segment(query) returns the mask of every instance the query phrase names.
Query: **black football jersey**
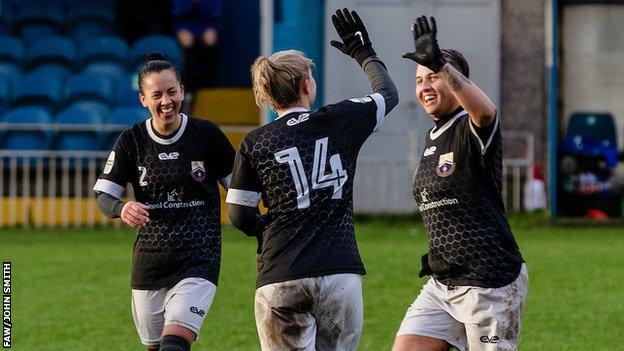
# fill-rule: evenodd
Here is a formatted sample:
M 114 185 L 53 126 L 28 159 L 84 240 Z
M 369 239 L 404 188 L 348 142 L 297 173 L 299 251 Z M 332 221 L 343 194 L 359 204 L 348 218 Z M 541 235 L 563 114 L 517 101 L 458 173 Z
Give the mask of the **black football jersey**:
M 301 109 L 292 109 L 275 121 L 253 131 L 245 137 L 236 156 L 231 185 L 226 202 L 234 204 L 255 207 L 261 198 L 268 209 L 263 236 L 257 286 L 300 278 L 342 273 L 366 274 L 357 246 L 354 232 L 352 195 L 357 156 L 362 145 L 368 137 L 381 123 L 385 114 L 385 102 L 382 94 L 376 93 L 363 98 L 352 99 L 325 106 L 313 112 Z
M 514 281 L 520 270 L 523 260 L 507 220 L 501 195 L 502 183 L 502 142 L 498 115 L 491 126 L 480 129 L 474 125 L 465 111 L 459 108 L 454 115 L 439 124 L 428 133 L 419 167 L 414 177 L 413 192 L 426 227 L 429 241 L 428 259 L 424 257 L 422 274 L 429 274 L 446 285 L 466 285 L 490 288 L 504 286 Z
M 220 200 L 217 181 L 230 175 L 233 164 L 234 150 L 226 137 L 215 124 L 182 115 L 181 127 L 170 139 L 161 138 L 152 128 L 151 119 L 133 126 L 120 135 L 103 171 L 94 188 L 95 192 L 103 192 L 120 199 L 127 182 L 132 184 L 136 200 L 149 206 L 150 221 L 138 233 L 134 248 L 131 282 L 134 289 L 158 289 L 172 286 L 186 277 L 200 277 L 217 284 L 219 275 L 221 247 L 220 218 Z

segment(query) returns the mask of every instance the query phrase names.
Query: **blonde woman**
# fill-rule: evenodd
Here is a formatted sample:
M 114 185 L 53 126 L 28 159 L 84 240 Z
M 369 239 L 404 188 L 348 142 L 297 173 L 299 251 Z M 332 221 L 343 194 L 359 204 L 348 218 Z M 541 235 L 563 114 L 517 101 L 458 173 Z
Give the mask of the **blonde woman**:
M 353 222 L 352 190 L 358 153 L 365 140 L 382 124 L 384 116 L 398 104 L 397 91 L 384 66 L 373 49 L 364 25 L 355 11 L 338 10 L 331 18 L 342 41 L 331 44 L 356 60 L 371 81 L 373 92 L 367 96 L 343 101 L 311 111 L 316 95 L 316 84 L 312 72 L 313 63 L 300 52 L 292 50 L 278 52 L 268 57 L 259 57 L 252 66 L 253 87 L 257 104 L 274 109 L 279 116 L 277 120 L 253 131 L 245 137 L 236 156 L 231 186 L 227 196 L 232 223 L 248 235 L 258 237 L 261 242 L 255 306 L 255 316 L 262 350 L 356 350 L 361 333 L 363 314 L 361 283 L 365 270 L 356 244 Z M 257 206 L 261 198 L 268 209 L 266 216 L 260 216 Z

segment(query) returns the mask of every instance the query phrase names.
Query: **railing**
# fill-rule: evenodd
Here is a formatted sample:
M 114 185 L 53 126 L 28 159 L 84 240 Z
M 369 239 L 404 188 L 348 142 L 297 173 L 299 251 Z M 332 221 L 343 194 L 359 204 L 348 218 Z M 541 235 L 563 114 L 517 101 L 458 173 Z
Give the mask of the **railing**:
M 522 210 L 524 190 L 523 185 L 526 181 L 533 178 L 534 156 L 534 142 L 533 135 L 529 132 L 509 131 L 503 133 L 503 145 L 504 149 L 503 156 L 503 185 L 502 194 L 507 210 L 516 212 Z
M 97 205 L 96 196 L 92 188 L 104 165 L 109 152 L 63 151 L 42 151 L 0 150 L 0 227 L 21 225 L 38 227 L 49 226 L 87 226 L 121 224 L 101 215 Z M 413 135 L 405 132 L 404 136 L 413 148 L 406 157 L 383 158 L 379 157 L 361 157 L 358 161 L 358 168 L 354 188 L 354 208 L 358 213 L 407 213 L 417 211 L 411 192 L 412 180 L 419 154 L 415 149 L 417 144 Z M 522 209 L 523 183 L 532 176 L 533 160 L 533 138 L 530 133 L 518 132 L 504 132 L 505 157 L 503 161 L 503 198 L 509 211 L 518 211 Z M 128 196 L 132 197 L 132 187 L 128 187 Z
M 95 194 L 91 189 L 101 170 L 104 161 L 109 152 L 57 151 L 34 151 L 0 150 L 0 226 L 13 226 L 17 225 L 41 227 L 46 226 L 59 226 L 63 227 L 85 225 L 110 224 L 111 220 L 101 215 L 97 206 Z
M 384 158 L 380 157 L 361 157 L 358 161 L 358 170 L 354 187 L 354 206 L 356 211 L 368 213 L 409 213 L 417 210 L 411 190 L 413 177 L 421 151 L 416 149 L 417 142 L 415 134 L 410 132 L 394 132 L 394 137 L 398 140 L 407 141 L 411 147 L 407 157 Z M 507 211 L 522 211 L 524 190 L 523 185 L 527 179 L 533 179 L 534 145 L 533 135 L 529 132 L 505 131 L 503 135 L 504 156 L 503 161 L 503 183 L 502 196 Z

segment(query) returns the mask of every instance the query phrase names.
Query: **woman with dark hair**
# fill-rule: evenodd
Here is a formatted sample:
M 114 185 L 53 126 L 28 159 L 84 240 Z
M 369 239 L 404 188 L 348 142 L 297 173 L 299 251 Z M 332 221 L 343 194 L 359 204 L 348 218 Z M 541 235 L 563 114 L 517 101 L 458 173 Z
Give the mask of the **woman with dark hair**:
M 502 139 L 499 116 L 492 101 L 469 77 L 468 64 L 460 52 L 452 49 L 439 49 L 437 42 L 437 30 L 435 20 L 421 16 L 412 26 L 415 50 L 402 56 L 417 62 L 415 97 L 435 124 L 426 137 L 424 150 L 413 183 L 413 193 L 425 225 L 429 241 L 429 252 L 423 256 L 420 277 L 427 275 L 431 277 L 406 313 L 395 339 L 393 351 L 447 351 L 453 346 L 463 350 L 468 346 L 470 350 L 516 350 L 518 346 L 521 318 L 528 287 L 528 273 L 508 222 L 502 200 Z
M 217 180 L 227 189 L 233 163 L 234 151 L 229 141 L 217 126 L 209 121 L 199 120 L 180 113 L 184 92 L 177 67 L 161 54 L 150 54 L 141 69 L 138 78 L 141 102 L 151 114 L 150 118 L 127 129 L 121 133 L 94 188 L 102 213 L 111 218 L 118 218 L 139 231 L 134 246 L 132 270 L 132 314 L 141 340 L 150 350 L 173 351 L 189 350 L 198 333 L 213 300 L 219 275 L 221 247 L 220 204 Z M 132 183 L 136 201 L 121 201 L 122 195 L 127 183 Z

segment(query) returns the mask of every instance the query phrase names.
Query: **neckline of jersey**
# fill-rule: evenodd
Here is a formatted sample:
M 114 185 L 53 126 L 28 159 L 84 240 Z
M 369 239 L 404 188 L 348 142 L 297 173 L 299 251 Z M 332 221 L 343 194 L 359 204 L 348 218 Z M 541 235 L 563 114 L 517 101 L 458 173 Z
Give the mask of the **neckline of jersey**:
M 146 120 L 146 128 L 151 139 L 157 143 L 163 145 L 170 145 L 174 143 L 180 139 L 184 132 L 187 124 L 188 118 L 184 113 L 181 113 L 181 119 L 182 117 L 181 125 L 179 129 L 175 135 L 171 138 L 165 139 L 158 136 L 153 129 L 151 123 L 152 117 Z
M 300 112 L 308 112 L 311 110 L 301 107 L 294 107 L 292 108 L 286 109 L 282 115 L 278 115 L 278 119 L 291 113 Z
M 468 114 L 467 113 L 466 111 L 462 109 L 462 110 L 458 112 L 452 117 L 442 126 L 439 129 L 435 130 L 436 128 L 437 127 L 431 128 L 429 136 L 431 140 L 435 140 L 436 139 L 441 135 L 449 128 L 450 128 L 455 121 L 460 118 Z

